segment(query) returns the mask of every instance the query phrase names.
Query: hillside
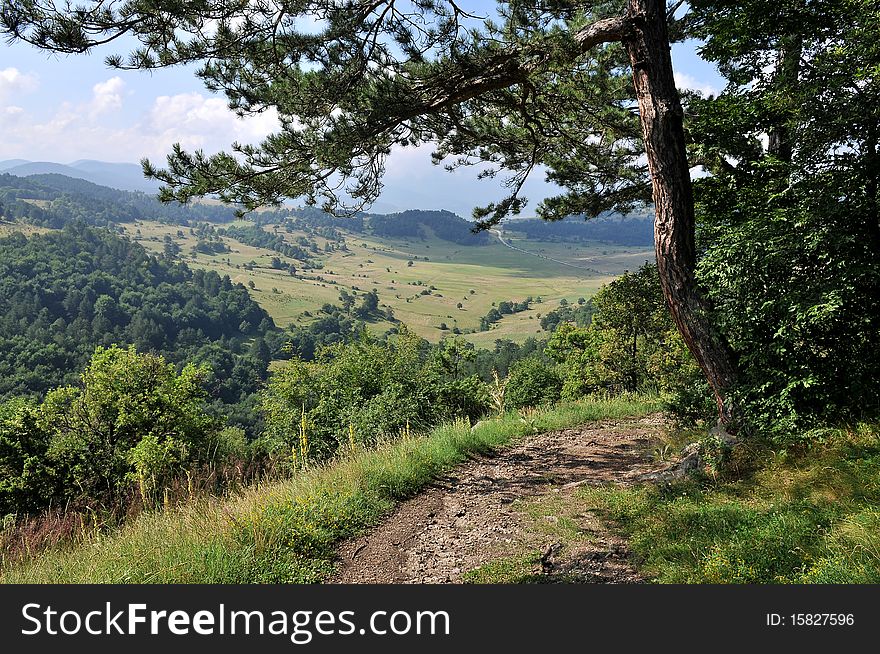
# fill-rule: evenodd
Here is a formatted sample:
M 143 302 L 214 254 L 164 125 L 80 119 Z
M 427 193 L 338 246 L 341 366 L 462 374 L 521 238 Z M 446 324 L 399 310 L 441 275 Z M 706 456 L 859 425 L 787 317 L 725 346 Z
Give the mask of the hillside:
M 110 233 L 83 226 L 68 225 L 64 230 L 25 237 L 19 234 L 0 239 L 0 400 L 21 395 L 39 396 L 54 387 L 75 382 L 97 345 L 134 344 L 141 352 L 155 352 L 178 364 L 210 362 L 213 369 L 212 389 L 214 397 L 230 407 L 246 399 L 266 375 L 267 359 L 250 356 L 247 345 L 252 339 L 269 336 L 276 327 L 264 309 L 251 299 L 246 288 L 220 275 L 157 258 L 138 245 Z
M 410 210 L 399 213 L 384 215 L 371 215 L 369 221 L 369 225 L 374 236 L 392 238 L 414 238 L 425 239 L 433 237 L 460 245 L 468 246 L 487 245 L 491 239 L 485 232 L 475 233 L 471 231 L 473 224 L 449 211 L 433 211 Z
M 8 220 L 17 220 L 36 225 L 59 228 L 69 222 L 80 221 L 93 225 L 105 226 L 116 223 L 124 223 L 140 219 L 150 219 L 178 224 L 187 224 L 191 221 L 204 220 L 226 222 L 234 219 L 234 210 L 228 207 L 203 204 L 178 205 L 160 203 L 153 197 L 141 192 L 122 191 L 64 175 L 52 173 L 36 174 L 24 178 L 3 172 L 0 176 L 0 213 Z
M 651 215 L 634 216 L 603 216 L 588 220 L 579 216 L 572 216 L 561 221 L 553 222 L 532 219 L 507 221 L 504 225 L 506 232 L 516 232 L 529 239 L 556 242 L 602 242 L 633 246 L 652 246 L 654 242 L 653 220 Z
M 516 231 L 507 231 L 500 242 L 492 234 L 471 232 L 472 223 L 448 211 L 411 210 L 394 215 L 362 214 L 338 218 L 311 207 L 269 209 L 251 214 L 247 220 L 235 221 L 232 209 L 215 203 L 163 204 L 143 193 L 122 191 L 57 174 L 41 174 L 28 177 L 0 174 L 0 213 L 7 222 L 0 229 L 7 234 L 19 229 L 31 233 L 45 228 L 58 229 L 73 221 L 118 228 L 156 254 L 180 257 L 191 266 L 231 277 L 234 281 L 253 288 L 249 292 L 280 326 L 310 324 L 323 305 L 338 303 L 341 290 L 356 296 L 375 290 L 381 306 L 429 340 L 436 341 L 450 334 L 460 334 L 477 344 L 490 347 L 498 338 L 519 341 L 542 334 L 541 318 L 564 298 L 568 303 L 592 295 L 599 286 L 626 270 L 634 269 L 652 257 L 650 248 L 560 237 L 554 230 L 569 230 L 568 224 L 547 224 L 547 236 L 531 236 L 518 227 L 531 221 L 515 221 Z M 485 318 L 501 302 L 522 302 L 531 296 L 534 300 L 527 311 L 503 316 L 486 327 Z M 380 321 L 369 325 L 372 332 L 382 333 L 394 324 Z M 620 241 L 629 241 L 629 232 L 621 231 Z

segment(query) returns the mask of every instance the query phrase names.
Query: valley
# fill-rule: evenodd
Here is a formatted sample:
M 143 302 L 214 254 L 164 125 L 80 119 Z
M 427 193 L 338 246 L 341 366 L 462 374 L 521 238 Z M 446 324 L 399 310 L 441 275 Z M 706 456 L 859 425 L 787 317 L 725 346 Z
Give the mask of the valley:
M 565 243 L 530 240 L 512 231 L 505 232 L 505 240 L 535 256 L 507 247 L 494 238 L 487 245 L 465 246 L 432 236 L 424 238 L 392 238 L 338 230 L 346 248 L 324 253 L 329 239 L 299 230 L 286 231 L 274 225 L 263 225 L 265 231 L 279 234 L 292 245 L 299 238 L 312 238 L 318 246 L 321 268 L 310 268 L 271 249 L 251 246 L 228 236 L 219 237 L 230 251 L 217 253 L 194 252 L 198 237 L 186 227 L 150 221 L 138 221 L 120 225 L 128 236 L 154 253 L 163 253 L 166 236 L 179 245 L 182 257 L 191 267 L 212 270 L 250 288 L 253 298 L 267 310 L 279 327 L 308 324 L 325 303 L 336 304 L 341 290 L 356 295 L 376 291 L 382 308 L 391 308 L 395 317 L 425 339 L 436 342 L 456 330 L 477 346 L 490 347 L 497 338 L 519 342 L 542 333 L 539 317 L 558 306 L 561 299 L 571 302 L 592 296 L 599 287 L 628 270 L 633 270 L 654 257 L 652 248 L 593 242 Z M 504 316 L 487 331 L 479 331 L 481 317 L 502 301 L 520 301 L 533 297 L 529 310 Z M 270 265 L 275 257 L 298 268 L 296 276 Z M 392 325 L 387 322 L 370 323 L 370 330 L 380 334 Z M 238 221 L 228 226 L 245 226 L 253 223 Z

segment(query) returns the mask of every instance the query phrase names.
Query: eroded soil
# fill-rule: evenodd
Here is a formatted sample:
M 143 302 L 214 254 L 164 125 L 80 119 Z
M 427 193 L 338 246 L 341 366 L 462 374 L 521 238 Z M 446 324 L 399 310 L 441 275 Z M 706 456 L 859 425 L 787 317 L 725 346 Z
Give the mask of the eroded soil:
M 608 421 L 532 436 L 515 446 L 464 464 L 419 495 L 403 504 L 371 533 L 347 543 L 341 548 L 335 583 L 457 583 L 488 580 L 471 571 L 510 562 L 514 572 L 497 581 L 612 583 L 636 583 L 642 580 L 632 564 L 625 542 L 603 528 L 598 518 L 590 513 L 576 494 L 584 484 L 633 483 L 635 478 L 659 467 L 650 454 L 664 425 L 661 415 L 626 421 Z

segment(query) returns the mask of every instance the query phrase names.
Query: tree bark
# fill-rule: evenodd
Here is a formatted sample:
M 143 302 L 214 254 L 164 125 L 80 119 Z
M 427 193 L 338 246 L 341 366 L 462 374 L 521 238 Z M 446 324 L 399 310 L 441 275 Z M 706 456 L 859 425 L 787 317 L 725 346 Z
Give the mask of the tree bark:
M 730 394 L 737 378 L 737 370 L 732 350 L 708 319 L 708 305 L 695 282 L 695 225 L 694 202 L 684 137 L 683 112 L 673 74 L 664 3 L 657 0 L 628 0 L 630 29 L 623 41 L 631 62 L 655 205 L 655 248 L 661 287 L 674 321 L 689 348 L 712 387 L 718 407 L 719 421 L 727 431 L 735 432 L 737 413 Z
M 791 104 L 792 93 L 798 83 L 800 64 L 803 48 L 803 40 L 798 34 L 784 39 L 779 50 L 774 83 L 788 99 L 787 104 Z M 771 127 L 768 133 L 768 151 L 783 162 L 790 163 L 793 155 L 793 147 L 789 123 L 791 118 L 784 112 Z

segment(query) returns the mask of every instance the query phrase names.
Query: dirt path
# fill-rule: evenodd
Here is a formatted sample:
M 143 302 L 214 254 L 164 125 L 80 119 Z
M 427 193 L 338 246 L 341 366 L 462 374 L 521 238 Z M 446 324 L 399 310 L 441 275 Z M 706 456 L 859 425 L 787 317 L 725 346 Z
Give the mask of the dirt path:
M 532 256 L 556 263 L 565 266 L 587 271 L 591 273 L 603 275 L 604 274 L 609 274 L 596 269 L 552 258 L 542 254 L 526 250 L 513 245 L 504 238 L 502 232 L 496 229 L 488 230 L 495 235 L 501 244 L 508 248 L 527 255 Z
M 513 448 L 469 462 L 401 506 L 375 530 L 342 546 L 335 583 L 460 583 L 464 581 L 553 581 L 596 583 L 635 583 L 641 579 L 628 560 L 627 544 L 605 530 L 576 495 L 583 484 L 630 483 L 635 476 L 658 468 L 650 453 L 664 422 L 656 415 L 637 420 L 603 422 L 532 436 Z

